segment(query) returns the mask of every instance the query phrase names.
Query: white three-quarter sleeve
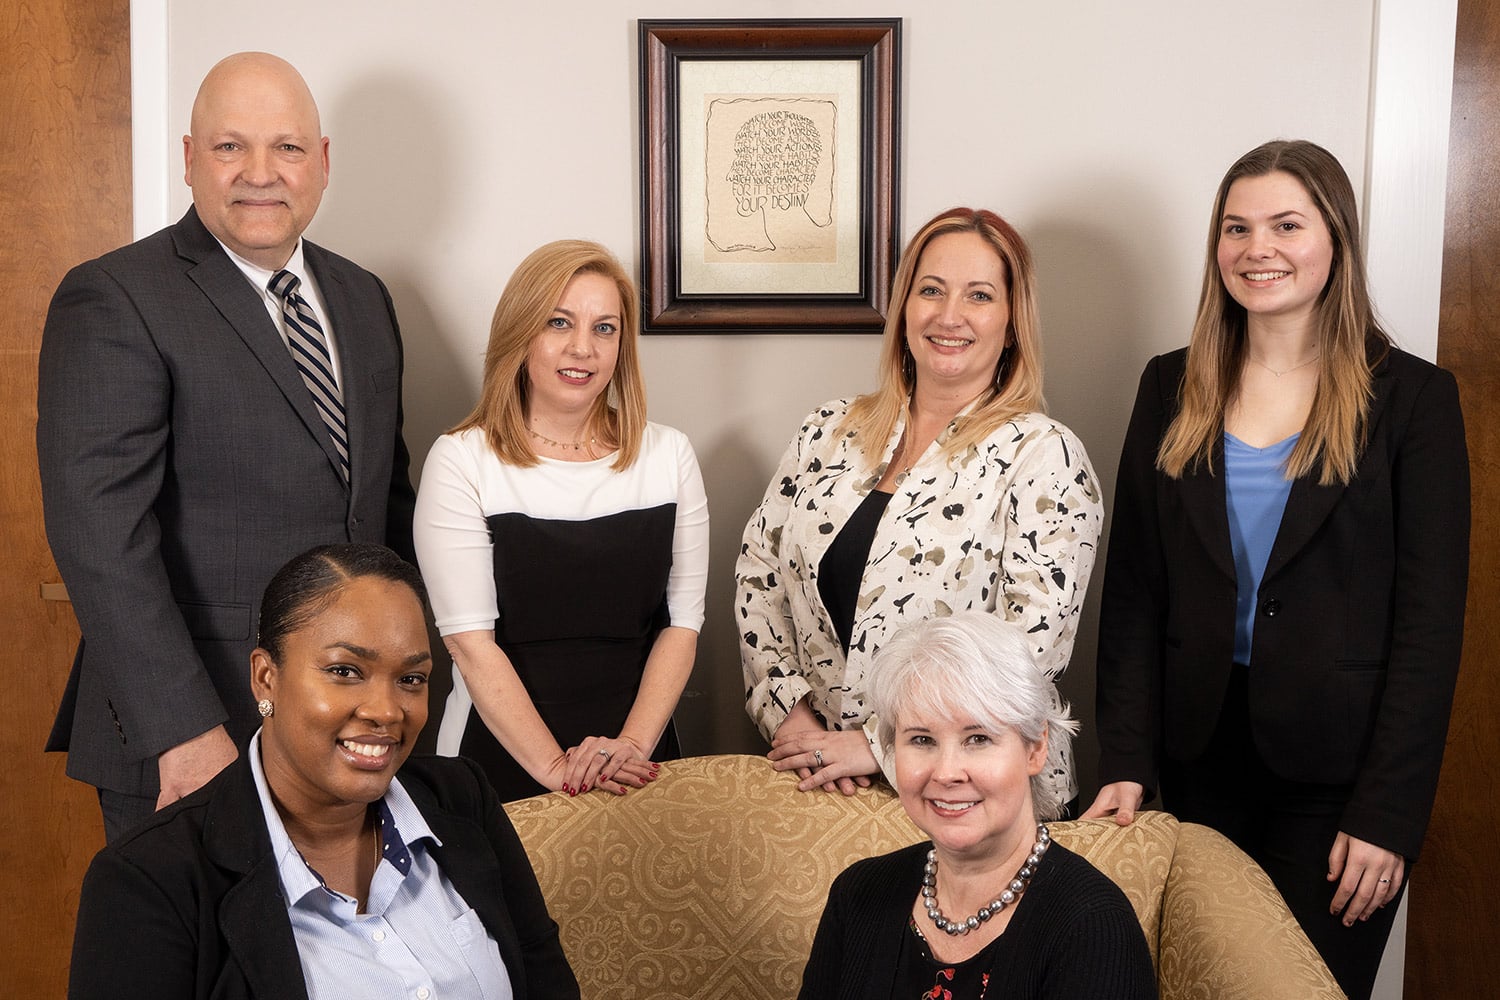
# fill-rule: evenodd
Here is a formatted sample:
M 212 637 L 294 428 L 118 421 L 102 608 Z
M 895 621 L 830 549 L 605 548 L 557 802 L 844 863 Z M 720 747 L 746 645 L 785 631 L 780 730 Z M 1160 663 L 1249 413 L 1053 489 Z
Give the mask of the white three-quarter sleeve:
M 434 444 L 424 465 L 414 516 L 414 540 L 419 563 L 440 635 L 493 629 L 498 615 L 492 542 L 481 495 L 479 453 L 470 437 L 478 434 L 482 446 L 482 431 L 472 430 L 440 437 Z
M 686 436 L 676 431 L 669 431 L 675 447 L 669 450 L 676 460 L 676 516 L 673 540 L 673 560 L 667 588 L 667 602 L 671 626 L 700 631 L 705 618 L 705 598 L 708 573 L 710 536 L 708 504 L 701 474 L 693 449 Z

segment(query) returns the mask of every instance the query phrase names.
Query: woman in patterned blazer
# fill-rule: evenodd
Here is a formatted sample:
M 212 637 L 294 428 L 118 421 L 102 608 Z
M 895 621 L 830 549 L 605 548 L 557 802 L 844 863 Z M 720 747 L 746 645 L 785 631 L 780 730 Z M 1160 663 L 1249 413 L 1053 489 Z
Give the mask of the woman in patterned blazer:
M 736 613 L 749 714 L 772 745 L 770 758 L 780 770 L 797 770 L 803 788 L 853 793 L 884 768 L 866 695 L 866 673 L 878 648 L 906 623 L 969 609 L 991 611 L 1024 628 L 1039 666 L 1052 678 L 1067 666 L 1102 523 L 1101 498 L 1088 457 L 1072 431 L 1044 414 L 1033 260 L 1019 233 L 993 212 L 960 208 L 942 213 L 922 227 L 905 250 L 893 287 L 876 391 L 855 399 L 833 401 L 814 409 L 797 432 L 746 528 L 737 567 Z M 1063 760 L 1052 777 L 1071 800 L 1076 794 L 1070 760 Z

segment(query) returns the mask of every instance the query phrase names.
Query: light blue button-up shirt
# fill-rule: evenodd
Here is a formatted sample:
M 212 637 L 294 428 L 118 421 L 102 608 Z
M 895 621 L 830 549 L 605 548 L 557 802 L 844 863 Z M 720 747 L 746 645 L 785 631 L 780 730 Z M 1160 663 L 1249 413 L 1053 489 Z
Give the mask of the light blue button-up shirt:
M 494 938 L 440 869 L 428 846 L 441 844 L 398 779 L 393 779 L 384 798 L 378 803 L 382 858 L 372 879 L 366 913 L 357 913 L 357 901 L 327 887 L 290 840 L 270 795 L 260 758 L 260 733 L 249 744 L 250 763 L 268 829 L 310 1000 L 386 1000 L 513 999 L 510 980 Z

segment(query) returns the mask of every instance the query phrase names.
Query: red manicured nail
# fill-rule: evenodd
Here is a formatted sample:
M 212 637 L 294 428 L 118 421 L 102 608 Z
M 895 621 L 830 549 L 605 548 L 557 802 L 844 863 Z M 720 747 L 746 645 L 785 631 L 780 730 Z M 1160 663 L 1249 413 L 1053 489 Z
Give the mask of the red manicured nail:
M 587 793 L 589 790 L 589 784 L 584 784 L 580 791 L 583 793 Z

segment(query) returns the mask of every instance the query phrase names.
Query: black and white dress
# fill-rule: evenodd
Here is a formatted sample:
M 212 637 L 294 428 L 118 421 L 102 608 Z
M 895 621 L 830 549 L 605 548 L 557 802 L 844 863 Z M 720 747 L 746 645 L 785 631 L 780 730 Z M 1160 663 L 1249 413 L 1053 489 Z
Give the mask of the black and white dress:
M 565 749 L 592 735 L 617 736 L 631 709 L 650 650 L 661 629 L 670 625 L 699 631 L 703 621 L 709 538 L 707 503 L 696 458 L 685 434 L 648 422 L 637 461 L 621 472 L 611 468 L 615 454 L 584 463 L 541 458 L 537 466 L 520 468 L 501 463 L 478 428 L 447 435 L 435 442 L 424 467 L 414 526 L 417 552 L 439 630 L 444 635 L 491 628 L 558 744 Z M 439 727 L 438 751 L 480 760 L 504 801 L 545 792 L 503 749 L 480 718 L 458 672 Z M 679 753 L 671 725 L 651 759 L 670 759 Z

